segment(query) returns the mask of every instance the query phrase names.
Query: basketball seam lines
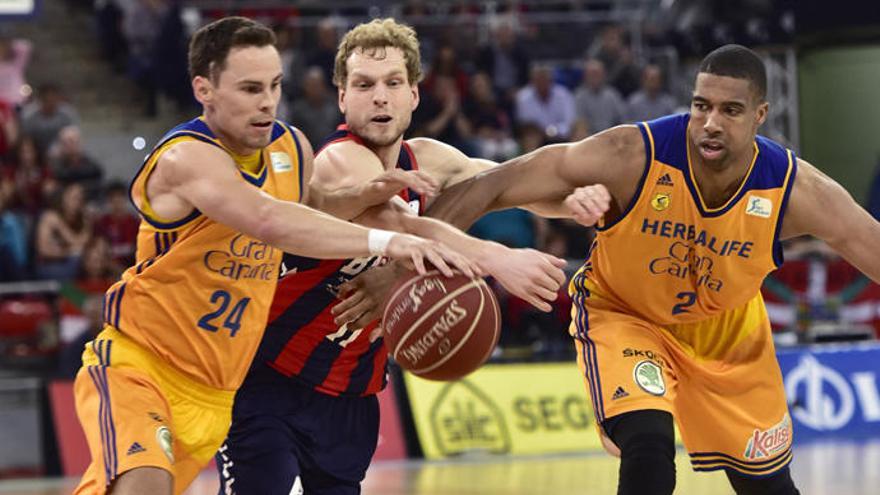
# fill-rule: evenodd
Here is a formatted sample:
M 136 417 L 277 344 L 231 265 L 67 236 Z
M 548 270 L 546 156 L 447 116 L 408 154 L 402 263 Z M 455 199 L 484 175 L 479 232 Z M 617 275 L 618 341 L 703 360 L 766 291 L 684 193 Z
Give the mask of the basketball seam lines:
M 486 297 L 477 281 L 474 281 L 469 284 L 457 290 L 442 300 L 441 303 L 463 289 L 468 289 L 473 286 L 478 288 L 481 298 L 477 316 L 473 320 L 470 327 L 466 332 L 457 345 L 452 349 L 442 358 L 433 364 L 427 367 L 414 370 L 410 370 L 414 373 L 426 373 L 431 371 L 442 365 L 459 351 L 473 334 L 477 324 L 479 323 L 485 305 Z
M 394 350 L 393 355 L 397 360 L 397 356 L 402 346 L 410 335 L 417 329 L 420 324 L 437 310 L 433 310 L 422 315 L 416 322 L 411 325 L 409 329 L 400 339 Z M 459 294 L 477 286 L 477 281 L 472 281 L 465 285 L 460 287 L 451 293 L 445 296 L 433 305 L 436 306 L 441 306 L 449 299 L 458 296 Z M 394 300 L 393 298 L 389 300 Z

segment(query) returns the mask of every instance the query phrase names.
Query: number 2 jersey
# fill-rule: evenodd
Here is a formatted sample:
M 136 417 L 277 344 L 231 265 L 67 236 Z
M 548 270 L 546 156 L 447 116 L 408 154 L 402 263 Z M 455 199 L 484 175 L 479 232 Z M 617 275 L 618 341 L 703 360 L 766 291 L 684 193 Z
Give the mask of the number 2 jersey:
M 725 204 L 712 209 L 705 204 L 695 180 L 687 143 L 688 113 L 637 124 L 644 140 L 647 159 L 646 168 L 634 197 L 620 219 L 600 226 L 587 262 L 572 279 L 571 290 L 575 302 L 583 301 L 588 310 L 592 305 L 633 315 L 662 326 L 691 325 L 732 315 L 743 307 L 727 325 L 736 327 L 746 319 L 767 318 L 762 305 L 747 304 L 760 297 L 759 291 L 765 276 L 782 264 L 782 251 L 778 238 L 786 206 L 796 174 L 796 158 L 792 152 L 761 136 L 755 138 L 753 160 L 738 190 Z
M 136 264 L 125 271 L 120 280 L 109 289 L 104 299 L 104 320 L 156 356 L 198 381 L 216 389 L 236 390 L 243 380 L 260 340 L 277 282 L 282 251 L 207 218 L 197 210 L 180 219 L 164 219 L 154 212 L 146 195 L 146 184 L 162 153 L 182 142 L 199 141 L 221 148 L 236 160 L 243 181 L 280 200 L 300 201 L 302 186 L 302 153 L 296 136 L 288 126 L 276 121 L 273 126 L 270 144 L 261 151 L 259 167 L 254 174 L 244 168 L 240 159 L 226 149 L 200 117 L 173 128 L 150 153 L 132 183 L 130 193 L 141 216 L 136 249 Z
M 249 382 L 264 377 L 277 378 L 279 373 L 325 394 L 336 396 L 363 396 L 378 393 L 386 383 L 387 350 L 382 338 L 371 343 L 368 336 L 377 324 L 373 323 L 362 329 L 339 327 L 334 322 L 331 310 L 339 301 L 337 294 L 339 286 L 380 261 L 377 257 L 342 260 L 320 260 L 284 253 L 282 273 L 271 309 L 268 324 L 248 378 Z M 323 142 L 316 156 L 335 143 L 349 140 L 364 144 L 360 138 L 342 125 Z M 417 160 L 405 140 L 401 146 L 397 167 L 404 170 L 418 170 Z M 400 196 L 419 214 L 423 205 L 419 194 L 412 190 L 404 190 Z

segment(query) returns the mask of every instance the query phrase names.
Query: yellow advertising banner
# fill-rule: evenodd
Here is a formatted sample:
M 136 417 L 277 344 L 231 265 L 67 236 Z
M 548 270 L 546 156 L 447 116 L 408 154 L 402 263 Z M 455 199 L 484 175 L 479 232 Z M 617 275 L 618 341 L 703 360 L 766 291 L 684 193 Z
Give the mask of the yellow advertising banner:
M 595 427 L 595 420 L 585 383 L 576 363 L 487 365 L 462 380 L 454 382 L 437 382 L 424 380 L 404 372 L 406 386 L 416 428 L 425 457 L 434 459 L 479 452 L 498 454 L 547 454 L 602 449 Z

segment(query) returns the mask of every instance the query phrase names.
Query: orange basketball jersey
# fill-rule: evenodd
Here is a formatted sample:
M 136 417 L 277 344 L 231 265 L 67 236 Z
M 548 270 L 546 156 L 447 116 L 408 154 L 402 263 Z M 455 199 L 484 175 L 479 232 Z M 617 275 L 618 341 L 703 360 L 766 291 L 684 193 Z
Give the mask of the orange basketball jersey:
M 201 118 L 177 126 L 165 136 L 147 158 L 132 183 L 130 193 L 142 217 L 137 240 L 136 262 L 106 294 L 104 316 L 106 323 L 118 329 L 135 342 L 197 381 L 217 389 L 236 390 L 244 377 L 261 338 L 276 285 L 282 251 L 207 218 L 196 210 L 181 219 L 163 219 L 154 212 L 146 195 L 146 183 L 162 153 L 178 143 L 196 140 L 216 146 L 229 152 Z M 261 151 L 259 170 L 254 173 L 247 171 L 236 157 L 243 181 L 281 200 L 299 201 L 302 193 L 302 153 L 297 137 L 287 125 L 275 121 L 270 144 Z
M 759 135 L 754 144 L 754 158 L 737 192 L 723 206 L 711 208 L 705 204 L 695 181 L 687 144 L 688 114 L 682 114 L 638 124 L 644 140 L 647 159 L 646 168 L 634 198 L 619 220 L 601 225 L 587 262 L 581 269 L 583 284 L 572 284 L 571 290 L 594 301 L 599 300 L 619 310 L 658 325 L 671 325 L 697 322 L 743 306 L 758 294 L 765 276 L 783 262 L 778 238 L 782 217 L 796 172 L 794 153 Z

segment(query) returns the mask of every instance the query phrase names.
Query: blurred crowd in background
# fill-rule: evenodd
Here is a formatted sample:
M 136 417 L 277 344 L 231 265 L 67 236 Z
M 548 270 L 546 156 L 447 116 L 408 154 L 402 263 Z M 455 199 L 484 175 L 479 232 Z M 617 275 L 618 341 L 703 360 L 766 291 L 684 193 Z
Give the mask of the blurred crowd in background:
M 549 143 L 577 140 L 619 124 L 648 120 L 688 108 L 687 82 L 693 77 L 695 64 L 705 52 L 725 42 L 759 45 L 784 42 L 792 35 L 786 12 L 772 2 L 756 1 L 752 10 L 732 9 L 723 2 L 686 2 L 680 11 L 653 10 L 658 2 L 631 2 L 642 5 L 638 27 L 617 20 L 621 2 L 407 2 L 380 2 L 416 28 L 421 40 L 425 78 L 420 85 L 421 101 L 406 137 L 427 136 L 449 143 L 469 155 L 501 162 Z M 67 93 L 63 80 L 29 81 L 26 75 L 35 50 L 30 41 L 0 34 L 0 328 L 0 353 L 7 359 L 35 359 L 71 377 L 78 366 L 81 347 L 101 325 L 101 295 L 133 260 L 138 220 L 128 199 L 128 183 L 107 180 L 102 156 L 91 156 L 85 151 L 75 96 Z M 372 14 L 362 2 L 300 2 L 297 8 L 282 2 L 227 2 L 158 0 L 68 0 L 69 8 L 93 16 L 95 47 L 113 70 L 128 77 L 137 89 L 130 107 L 131 120 L 162 118 L 160 100 L 170 102 L 179 115 L 198 115 L 187 75 L 186 50 L 189 35 L 201 24 L 227 14 L 249 15 L 274 27 L 284 65 L 283 98 L 278 117 L 302 129 L 315 148 L 342 120 L 331 81 L 337 43 L 346 29 Z M 871 338 L 880 331 L 879 288 L 823 246 L 807 238 L 787 245 L 787 265 L 769 279 L 764 293 L 781 343 L 843 338 Z M 574 350 L 567 335 L 570 301 L 563 289 L 552 313 L 540 313 L 496 287 L 504 312 L 504 330 L 497 359 L 553 359 L 570 357 Z M 515 247 L 533 247 L 571 260 L 569 274 L 581 265 L 593 233 L 567 220 L 545 220 L 519 209 L 489 214 L 474 225 L 470 233 Z M 30 294 L 13 282 L 48 281 L 52 297 Z M 880 176 L 865 206 L 880 219 Z M 488 5 L 494 10 L 491 22 L 478 24 Z

